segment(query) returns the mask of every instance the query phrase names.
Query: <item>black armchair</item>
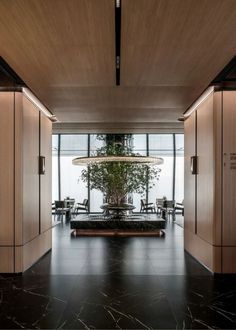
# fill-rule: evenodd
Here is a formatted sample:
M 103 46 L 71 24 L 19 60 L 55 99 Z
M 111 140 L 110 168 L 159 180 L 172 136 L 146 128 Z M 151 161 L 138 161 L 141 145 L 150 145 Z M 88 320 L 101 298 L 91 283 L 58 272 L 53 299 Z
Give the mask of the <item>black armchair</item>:
M 156 201 L 156 206 L 157 212 L 158 214 L 162 212 L 160 211 L 162 211 L 165 199 L 163 198 L 159 199 L 161 198 L 157 198 Z
M 66 207 L 65 202 L 63 201 L 55 201 L 54 204 L 53 208 L 54 210 L 54 220 L 57 214 L 57 216 L 62 216 L 63 219 L 63 217 L 64 213 L 67 220 L 71 219 L 70 218 L 70 208 Z
M 171 200 L 164 200 L 162 210 L 161 208 L 162 217 L 166 219 L 166 218 L 168 214 L 168 218 L 169 218 L 171 214 L 174 221 L 175 217 L 175 201 Z
M 146 203 L 146 199 L 141 199 L 141 204 L 140 213 L 151 211 L 153 213 L 157 212 L 156 211 L 154 203 Z
M 82 203 L 77 203 L 75 207 L 75 214 L 77 215 L 79 212 L 79 210 L 82 210 L 86 212 L 87 214 L 88 212 L 88 199 L 84 199 Z
M 182 216 L 184 216 L 184 201 L 183 199 L 182 203 L 176 203 L 175 206 L 175 214 L 176 212 L 177 211 L 179 211 L 177 210 L 181 211 Z

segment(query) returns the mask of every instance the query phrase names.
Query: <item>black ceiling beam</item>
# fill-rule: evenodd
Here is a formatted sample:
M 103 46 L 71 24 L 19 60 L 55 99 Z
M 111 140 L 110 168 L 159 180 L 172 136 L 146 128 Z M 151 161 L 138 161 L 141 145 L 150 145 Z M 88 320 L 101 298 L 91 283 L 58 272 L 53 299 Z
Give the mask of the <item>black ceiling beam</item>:
M 27 85 L 24 82 L 17 74 L 8 64 L 1 56 L 0 59 L 0 87 L 23 87 Z
M 120 84 L 120 74 L 121 56 L 121 0 L 114 0 L 115 4 L 115 58 L 116 76 L 116 85 L 119 86 Z
M 220 84 L 226 82 L 236 82 L 236 56 L 234 56 L 226 66 L 220 72 L 215 78 L 212 82 L 211 85 L 215 85 Z

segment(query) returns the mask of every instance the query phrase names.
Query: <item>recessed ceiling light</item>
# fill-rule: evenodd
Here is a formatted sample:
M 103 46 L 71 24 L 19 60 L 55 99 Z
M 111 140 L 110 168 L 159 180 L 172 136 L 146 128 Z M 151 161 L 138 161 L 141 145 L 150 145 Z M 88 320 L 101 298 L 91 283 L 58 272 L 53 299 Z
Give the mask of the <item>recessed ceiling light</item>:
M 120 67 L 120 56 L 116 56 L 116 69 L 119 69 Z

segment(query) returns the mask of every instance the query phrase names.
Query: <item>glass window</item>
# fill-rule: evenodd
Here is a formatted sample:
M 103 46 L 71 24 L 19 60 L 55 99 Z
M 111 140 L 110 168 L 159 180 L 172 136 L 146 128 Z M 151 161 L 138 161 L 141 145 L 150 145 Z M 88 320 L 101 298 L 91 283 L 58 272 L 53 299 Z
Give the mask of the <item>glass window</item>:
M 95 154 L 97 149 L 102 147 L 105 142 L 97 138 L 97 134 L 61 134 L 61 141 L 60 161 L 61 167 L 61 199 L 68 197 L 75 198 L 77 203 L 88 197 L 88 190 L 87 183 L 84 183 L 81 178 L 81 173 L 86 167 L 72 165 L 72 160 L 79 156 L 88 156 L 89 149 L 91 156 Z M 162 157 L 164 160 L 164 164 L 158 166 L 161 170 L 159 178 L 155 180 L 155 186 L 148 191 L 148 202 L 155 202 L 157 198 L 162 198 L 164 195 L 168 199 L 172 200 L 173 188 L 173 170 L 174 158 L 173 145 L 174 134 L 148 134 L 149 151 L 149 155 Z M 175 190 L 175 198 L 176 202 L 181 202 L 184 197 L 184 134 L 175 134 L 176 150 Z M 52 135 L 52 200 L 59 200 L 58 174 L 58 146 L 59 140 L 58 135 Z M 133 151 L 142 155 L 148 155 L 147 144 L 147 134 L 132 134 L 132 143 Z M 90 190 L 90 212 L 102 212 L 100 207 L 103 203 L 103 194 L 97 190 Z M 136 208 L 134 211 L 139 213 L 140 207 L 140 198 L 146 198 L 146 192 L 144 195 L 138 194 L 132 194 L 130 198 Z M 87 147 L 90 142 L 90 148 Z
M 82 203 L 82 201 L 86 198 L 88 198 L 88 193 L 86 183 L 82 182 L 81 176 L 82 170 L 87 167 L 81 166 L 76 166 L 72 164 L 72 160 L 74 159 L 76 155 L 74 156 L 61 156 L 61 199 L 63 200 L 67 198 L 71 198 L 76 200 L 76 202 L 78 202 Z
M 71 163 L 73 159 L 79 156 L 87 156 L 88 152 L 88 134 L 78 134 L 76 135 L 61 135 L 61 155 L 60 159 L 61 165 L 61 198 L 62 200 L 68 197 L 72 198 L 76 200 L 76 202 L 82 202 L 84 198 L 88 198 L 88 190 L 86 184 L 81 179 L 81 172 L 86 167 L 82 166 L 76 166 Z
M 93 212 L 98 213 L 102 212 L 100 206 L 104 203 L 103 200 L 104 197 L 102 192 L 98 190 L 92 189 L 94 190 L 90 190 L 90 212 Z M 105 145 L 105 141 L 101 139 L 106 136 L 102 134 L 90 134 L 90 156 L 92 156 L 96 155 L 96 151 Z
M 176 147 L 176 163 L 175 182 L 175 200 L 180 203 L 183 201 L 184 195 L 184 134 L 177 134 L 175 135 Z
M 90 190 L 90 212 L 93 212 L 98 213 L 103 212 L 101 208 L 101 205 L 104 204 L 104 197 L 102 192 L 98 190 L 94 189 L 92 190 Z
M 147 154 L 147 145 L 146 134 L 133 134 L 132 137 L 132 148 L 134 152 L 144 156 L 148 155 Z
M 147 135 L 145 134 L 132 134 L 132 140 L 131 145 L 133 152 L 139 154 L 143 156 L 146 156 L 147 154 Z M 130 199 L 129 199 L 135 207 L 134 212 L 140 212 L 141 202 L 139 201 L 143 198 L 146 199 L 146 193 L 143 195 L 136 193 L 134 193 L 130 195 Z
M 52 135 L 52 202 L 59 199 L 58 182 L 58 135 Z
M 149 134 L 149 155 L 163 158 L 164 162 L 162 165 L 158 165 L 161 170 L 159 177 L 154 182 L 155 186 L 149 190 L 148 197 L 149 202 L 155 202 L 157 198 L 161 198 L 164 196 L 169 200 L 173 200 L 173 134 Z
M 169 156 L 173 157 L 173 134 L 149 134 L 149 154 L 154 156 L 155 155 L 165 156 Z
M 96 155 L 97 148 L 98 149 L 99 149 L 104 146 L 105 142 L 105 141 L 102 140 L 98 137 L 105 137 L 105 135 L 99 134 L 100 135 L 94 134 L 90 134 L 90 156 L 92 156 Z
M 141 199 L 146 199 L 146 193 L 142 194 L 134 193 L 132 195 L 132 203 L 135 207 L 136 208 L 132 211 L 135 212 L 140 212 L 141 204 Z
M 76 157 L 77 156 L 87 156 L 88 152 L 88 135 L 86 134 L 79 134 L 75 135 L 65 134 L 66 135 L 61 135 L 61 149 L 60 153 L 63 157 L 67 155 Z

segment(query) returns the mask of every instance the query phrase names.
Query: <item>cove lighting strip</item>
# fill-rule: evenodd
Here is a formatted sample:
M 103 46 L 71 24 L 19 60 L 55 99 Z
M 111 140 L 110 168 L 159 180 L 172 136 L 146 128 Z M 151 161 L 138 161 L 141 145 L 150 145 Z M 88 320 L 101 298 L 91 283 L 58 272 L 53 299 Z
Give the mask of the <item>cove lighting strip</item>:
M 203 93 L 193 104 L 183 115 L 184 119 L 187 119 L 199 106 L 201 104 L 207 99 L 210 94 L 214 92 L 214 86 L 210 86 L 212 87 L 207 88 Z
M 53 121 L 57 121 L 55 115 L 52 114 L 38 99 L 28 88 L 24 87 L 22 89 L 23 94 L 41 111 L 50 119 Z

